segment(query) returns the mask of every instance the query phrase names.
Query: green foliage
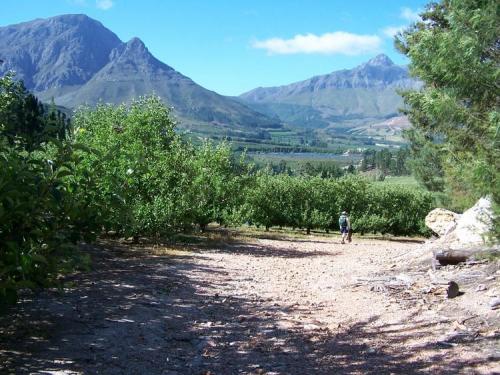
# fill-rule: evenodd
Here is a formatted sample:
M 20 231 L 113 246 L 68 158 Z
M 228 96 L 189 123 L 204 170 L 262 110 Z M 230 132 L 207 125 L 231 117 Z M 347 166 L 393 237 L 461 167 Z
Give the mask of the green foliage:
M 237 209 L 243 204 L 244 188 L 249 180 L 248 167 L 244 162 L 244 155 L 237 161 L 233 159 L 233 155 L 229 144 L 223 143 L 216 145 L 209 141 L 205 141 L 201 146 L 194 151 L 193 165 L 194 169 L 194 177 L 191 183 L 190 189 L 192 196 L 190 200 L 194 212 L 193 222 L 198 224 L 203 231 L 208 223 L 215 221 L 224 224 L 236 224 L 240 222 L 240 216 Z
M 499 171 L 500 164 L 498 94 L 498 84 L 500 60 L 498 37 L 500 33 L 500 8 L 496 0 L 445 0 L 429 4 L 421 20 L 397 37 L 396 46 L 411 60 L 410 73 L 425 82 L 422 90 L 403 93 L 409 116 L 416 130 L 411 139 L 417 158 L 416 167 L 434 174 L 429 180 L 427 185 L 434 190 L 444 190 L 449 192 L 455 206 L 467 207 L 480 196 L 492 195 L 497 213 L 500 200 Z M 421 168 L 428 162 L 433 162 L 432 168 Z M 496 238 L 500 238 L 500 229 L 497 221 Z M 425 174 L 417 171 L 417 176 Z
M 432 195 L 422 190 L 409 187 L 404 187 L 400 185 L 388 185 L 372 184 L 367 189 L 365 199 L 365 205 L 359 216 L 354 218 L 353 223 L 353 229 L 362 232 L 372 232 L 389 233 L 397 235 L 420 234 L 427 234 L 423 220 L 427 214 L 432 208 Z
M 185 161 L 189 151 L 179 147 L 180 140 L 174 132 L 174 124 L 169 115 L 168 109 L 156 98 L 147 98 L 133 102 L 130 107 L 124 106 L 99 105 L 94 109 L 82 109 L 74 116 L 75 140 L 94 152 L 89 153 L 81 151 L 82 161 L 78 167 L 78 175 L 92 180 L 95 184 L 91 192 L 93 200 L 109 206 L 100 218 L 106 229 L 113 230 L 130 235 L 155 235 L 158 227 L 167 232 L 182 225 L 187 208 L 185 202 L 178 200 L 176 205 L 170 198 L 176 195 L 182 194 L 182 188 L 189 176 Z M 175 183 L 177 189 L 168 189 Z
M 291 181 L 290 176 L 282 175 L 274 176 L 264 173 L 256 176 L 252 187 L 247 190 L 246 194 L 244 215 L 251 224 L 261 225 L 266 227 L 266 229 L 274 225 L 284 225 L 285 217 L 289 217 L 292 204 L 290 200 L 291 195 L 289 191 L 293 187 L 286 182 Z
M 282 160 L 278 155 L 254 154 L 250 157 L 254 162 L 257 169 L 267 170 L 273 174 L 286 174 L 296 176 L 303 176 L 329 178 L 335 178 L 343 176 L 346 172 L 341 166 L 345 163 L 353 162 L 356 160 L 347 160 L 346 162 L 334 160 L 321 159 L 321 154 L 318 154 L 318 159 L 301 159 L 299 154 L 291 157 L 284 154 Z
M 408 163 L 413 174 L 418 181 L 430 191 L 437 192 L 443 192 L 445 188 L 444 172 L 443 167 L 443 153 L 444 155 L 443 145 L 437 142 L 434 138 L 429 135 L 425 135 L 417 129 L 412 128 L 405 132 L 405 136 L 410 142 L 410 148 L 411 158 Z
M 25 100 L 24 91 L 14 89 L 21 87 L 12 82 L 11 77 L 7 76 L 0 81 L 0 110 L 2 125 L 0 129 L 0 309 L 17 300 L 17 291 L 21 288 L 33 288 L 50 284 L 56 280 L 58 273 L 72 268 L 72 262 L 75 258 L 74 244 L 81 239 L 91 239 L 95 234 L 93 215 L 95 208 L 93 202 L 74 199 L 74 193 L 86 188 L 75 181 L 75 171 L 80 159 L 74 151 L 78 145 L 68 142 L 62 142 L 50 136 L 52 130 L 43 117 L 30 123 L 30 127 L 19 126 L 19 122 L 22 117 L 17 116 L 17 105 Z M 33 134 L 44 134 L 38 140 Z
M 175 124 L 167 108 L 158 97 L 147 97 L 135 101 L 129 106 L 98 105 L 96 109 L 81 109 L 74 118 L 76 140 L 95 152 L 82 154 L 83 159 L 79 166 L 79 175 L 92 176 L 96 184 L 93 190 L 93 200 L 110 205 L 103 214 L 102 221 L 107 229 L 133 236 L 143 235 L 157 237 L 191 229 L 194 223 L 204 229 L 207 224 L 214 221 L 225 223 L 234 221 L 233 209 L 244 177 L 244 166 L 234 161 L 229 145 L 225 143 L 217 145 L 207 142 L 196 148 L 192 144 L 186 143 L 174 131 Z
M 70 127 L 70 122 L 66 115 L 57 110 L 53 104 L 49 109 L 45 106 L 32 94 L 27 91 L 21 81 L 14 81 L 14 75 L 10 73 L 0 79 L 0 124 L 3 136 L 7 138 L 10 144 L 16 143 L 21 145 L 29 151 L 36 149 L 40 144 L 54 138 L 61 140 L 65 139 Z
M 388 175 L 395 176 L 401 176 L 410 174 L 407 164 L 407 160 L 409 157 L 409 150 L 405 148 L 401 148 L 394 153 L 387 149 L 378 150 L 367 150 L 363 153 L 363 157 L 361 161 L 360 170 L 363 172 L 377 169 L 384 177 Z
M 363 233 L 372 232 L 390 233 L 397 235 L 427 234 L 423 220 L 432 207 L 432 195 L 418 188 L 395 185 L 382 185 L 370 182 L 366 179 L 355 175 L 349 175 L 339 179 L 306 178 L 281 175 L 260 174 L 256 177 L 254 185 L 247 193 L 246 212 L 248 222 L 268 228 L 272 226 L 286 226 L 296 228 L 305 228 L 308 233 L 311 229 L 336 230 L 339 213 L 344 210 L 350 213 L 353 230 Z

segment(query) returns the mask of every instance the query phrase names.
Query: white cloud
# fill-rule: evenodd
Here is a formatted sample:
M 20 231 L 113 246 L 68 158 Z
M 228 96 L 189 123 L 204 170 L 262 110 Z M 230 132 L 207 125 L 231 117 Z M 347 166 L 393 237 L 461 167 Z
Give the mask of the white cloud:
M 418 10 L 415 11 L 407 7 L 401 8 L 400 17 L 409 23 L 417 22 L 417 21 L 421 20 L 419 13 L 422 11 Z M 397 26 L 388 26 L 383 29 L 382 32 L 386 37 L 393 38 L 397 33 L 402 31 L 408 27 L 407 25 L 401 25 Z
M 113 4 L 113 0 L 96 0 L 96 7 L 102 10 L 107 10 L 113 7 L 114 3 Z
M 419 20 L 420 20 L 419 10 L 415 11 L 407 7 L 405 7 L 401 9 L 400 18 L 401 18 L 409 22 L 415 22 Z
M 385 28 L 382 31 L 384 35 L 390 38 L 394 38 L 395 35 L 400 32 L 404 30 L 408 26 L 389 26 Z
M 380 37 L 376 35 L 359 35 L 340 31 L 329 33 L 321 35 L 308 34 L 304 35 L 299 34 L 290 39 L 273 38 L 260 41 L 255 41 L 251 44 L 253 48 L 264 49 L 270 54 L 333 54 L 356 55 L 366 53 L 372 53 L 378 51 L 382 41 Z

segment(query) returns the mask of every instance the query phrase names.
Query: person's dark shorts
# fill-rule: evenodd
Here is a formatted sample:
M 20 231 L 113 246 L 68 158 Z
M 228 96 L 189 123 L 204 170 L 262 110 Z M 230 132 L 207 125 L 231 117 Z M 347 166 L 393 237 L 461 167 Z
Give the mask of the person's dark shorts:
M 349 231 L 347 227 L 341 227 L 340 230 L 341 234 L 347 234 Z

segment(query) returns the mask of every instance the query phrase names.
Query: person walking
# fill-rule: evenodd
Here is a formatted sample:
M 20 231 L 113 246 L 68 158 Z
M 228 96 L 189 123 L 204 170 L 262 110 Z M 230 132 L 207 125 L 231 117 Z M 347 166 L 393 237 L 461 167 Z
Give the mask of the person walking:
M 339 219 L 339 225 L 342 238 L 341 244 L 345 244 L 346 238 L 350 243 L 350 237 L 349 235 L 351 228 L 350 220 L 346 211 L 343 211 L 340 216 Z

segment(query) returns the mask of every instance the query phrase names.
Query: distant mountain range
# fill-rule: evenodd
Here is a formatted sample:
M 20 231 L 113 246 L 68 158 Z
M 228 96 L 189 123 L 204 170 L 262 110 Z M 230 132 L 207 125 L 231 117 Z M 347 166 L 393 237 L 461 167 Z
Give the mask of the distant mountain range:
M 130 101 L 136 97 L 153 93 L 162 97 L 167 104 L 174 107 L 175 114 L 185 127 L 203 128 L 210 127 L 210 133 L 233 131 L 247 134 L 261 129 L 281 127 L 281 122 L 275 118 L 270 118 L 229 97 L 223 96 L 202 87 L 153 56 L 140 39 L 134 38 L 124 44 L 112 31 L 106 28 L 99 22 L 84 15 L 64 15 L 46 19 L 41 19 L 0 28 L 0 58 L 5 61 L 0 66 L 0 75 L 11 69 L 17 72 L 17 79 L 22 79 L 27 87 L 43 100 L 48 101 L 54 98 L 56 104 L 71 108 L 84 104 L 94 105 L 100 101 L 118 104 Z
M 351 70 L 342 70 L 285 86 L 255 89 L 236 98 L 223 96 L 204 88 L 154 57 L 140 39 L 134 38 L 125 43 L 99 22 L 84 15 L 63 15 L 46 19 L 39 19 L 15 25 L 0 27 L 0 57 L 4 62 L 0 67 L 0 75 L 12 69 L 27 87 L 45 102 L 54 98 L 57 105 L 74 108 L 82 104 L 93 105 L 101 101 L 116 104 L 130 101 L 136 97 L 153 93 L 160 96 L 168 105 L 173 106 L 175 114 L 183 127 L 212 135 L 217 134 L 247 137 L 262 136 L 262 132 L 288 124 L 303 128 L 330 128 L 343 131 L 361 126 L 368 123 L 378 123 L 397 116 L 402 101 L 396 89 L 417 87 L 419 83 L 409 77 L 406 67 L 395 65 L 386 55 L 379 55 L 366 63 Z
M 379 122 L 394 117 L 400 116 L 398 110 L 403 104 L 402 99 L 396 90 L 419 87 L 419 82 L 409 77 L 407 67 L 395 65 L 386 55 L 381 54 L 354 69 L 338 71 L 299 82 L 277 87 L 257 88 L 241 95 L 240 100 L 253 108 L 270 116 L 275 116 L 288 123 L 303 127 L 328 127 L 349 128 L 359 126 L 369 122 Z

